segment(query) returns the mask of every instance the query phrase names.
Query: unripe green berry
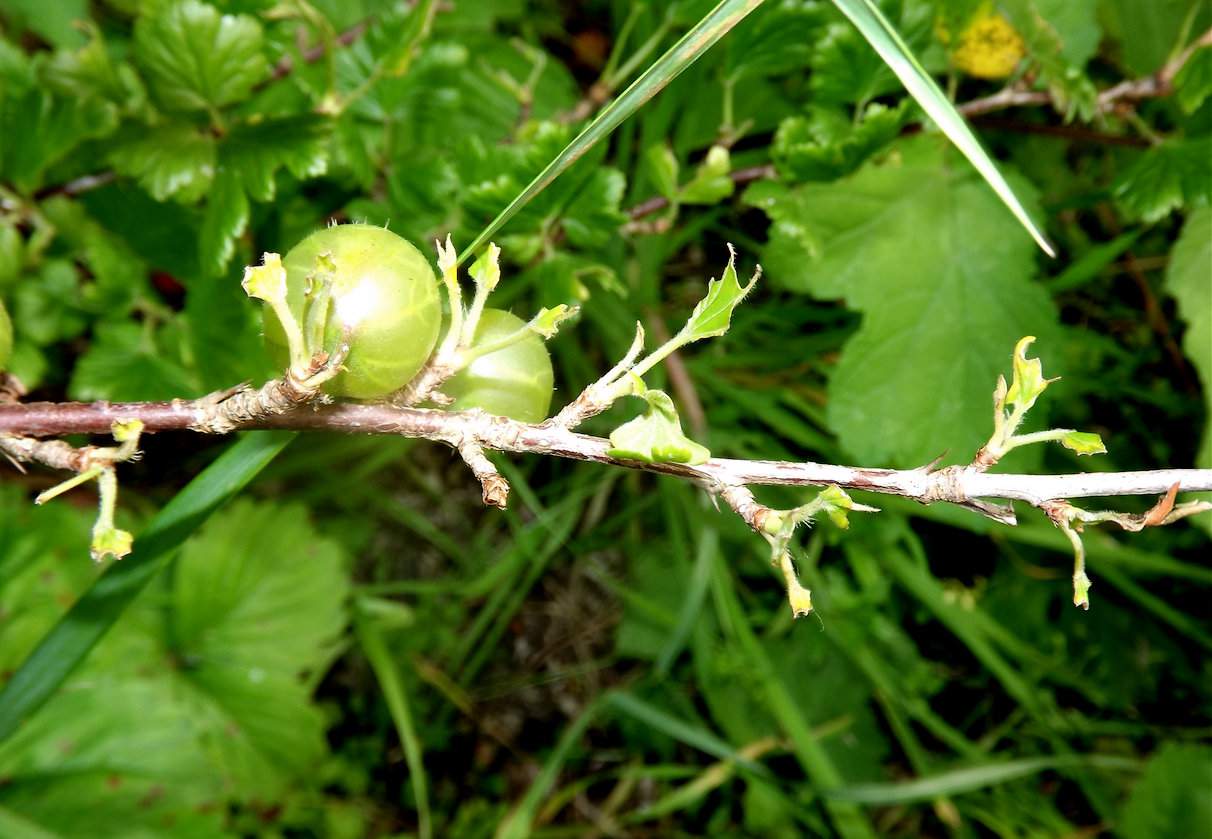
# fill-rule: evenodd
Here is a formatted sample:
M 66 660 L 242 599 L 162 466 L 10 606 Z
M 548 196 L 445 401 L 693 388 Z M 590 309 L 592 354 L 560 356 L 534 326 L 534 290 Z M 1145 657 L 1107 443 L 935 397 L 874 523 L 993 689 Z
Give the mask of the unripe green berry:
M 385 396 L 406 385 L 424 365 L 434 348 L 442 321 L 437 280 L 427 259 L 412 244 L 384 228 L 356 223 L 325 228 L 306 237 L 287 253 L 282 263 L 287 273 L 287 303 L 297 322 L 303 324 L 305 295 L 311 275 L 317 270 L 319 256 L 327 254 L 333 267 L 331 305 L 323 340 L 323 349 L 333 350 L 342 342 L 344 330 L 348 330 L 350 350 L 342 372 L 321 388 L 330 395 L 369 399 Z M 284 368 L 289 360 L 286 334 L 271 308 L 264 307 L 265 342 L 275 362 Z
M 441 386 L 441 391 L 455 400 L 450 410 L 464 410 L 479 408 L 489 413 L 525 422 L 539 422 L 547 417 L 552 397 L 554 377 L 550 358 L 543 341 L 538 335 L 530 334 L 517 342 L 497 351 L 481 356 Z M 472 347 L 498 341 L 525 327 L 526 322 L 510 313 L 495 309 L 485 309 L 478 323 Z

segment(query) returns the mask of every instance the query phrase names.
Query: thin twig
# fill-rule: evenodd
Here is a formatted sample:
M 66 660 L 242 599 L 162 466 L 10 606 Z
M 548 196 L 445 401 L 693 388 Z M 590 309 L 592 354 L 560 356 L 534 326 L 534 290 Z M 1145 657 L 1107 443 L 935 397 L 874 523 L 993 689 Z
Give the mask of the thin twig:
M 1212 469 L 1171 469 L 1129 472 L 1101 472 L 1054 475 L 1003 474 L 984 472 L 968 465 L 934 471 L 926 467 L 906 470 L 854 467 L 821 463 L 713 458 L 700 465 L 643 462 L 611 457 L 609 440 L 574 432 L 553 423 L 529 424 L 474 411 L 462 412 L 396 407 L 379 404 L 338 403 L 257 418 L 241 428 L 286 429 L 363 434 L 386 434 L 439 441 L 458 446 L 473 443 L 484 449 L 545 455 L 629 468 L 691 480 L 716 493 L 729 486 L 835 486 L 913 498 L 924 503 L 943 502 L 965 505 L 982 498 L 1018 500 L 1039 506 L 1050 500 L 1086 497 L 1165 494 L 1176 482 L 1182 491 L 1212 491 Z M 216 407 L 206 400 L 175 400 L 171 402 L 91 403 L 32 403 L 0 406 L 0 433 L 47 436 L 75 433 L 108 433 L 114 420 L 141 419 L 145 433 L 204 429 Z

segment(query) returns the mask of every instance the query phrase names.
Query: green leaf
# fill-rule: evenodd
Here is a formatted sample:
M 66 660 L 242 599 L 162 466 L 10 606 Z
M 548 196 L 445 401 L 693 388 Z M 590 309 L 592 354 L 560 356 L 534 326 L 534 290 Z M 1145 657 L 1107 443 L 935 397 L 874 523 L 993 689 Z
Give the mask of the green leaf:
M 68 390 L 71 398 L 82 401 L 106 400 L 127 401 L 152 401 L 186 397 L 199 391 L 197 383 L 187 370 L 180 356 L 181 336 L 174 330 L 154 332 L 145 326 L 126 320 L 99 324 L 87 349 L 75 365 Z
M 781 0 L 781 2 L 766 3 L 738 26 L 725 42 L 727 53 L 724 71 L 728 80 L 732 83 L 748 78 L 780 76 L 801 71 L 809 64 L 826 18 L 822 7 L 807 0 Z
M 261 25 L 254 18 L 244 15 L 226 15 L 199 0 L 176 0 L 137 20 L 134 30 L 134 58 L 147 76 L 155 98 L 167 111 L 213 111 L 245 99 L 268 72 L 268 64 L 263 53 Z
M 279 802 L 286 785 L 308 777 L 328 755 L 322 738 L 324 719 L 309 697 L 309 686 L 326 667 L 345 622 L 343 602 L 348 588 L 342 553 L 311 526 L 302 507 L 239 503 L 215 517 L 185 545 L 169 580 L 139 598 L 129 614 L 95 649 L 72 680 L 0 747 L 0 772 L 6 777 L 0 803 L 68 836 L 167 835 L 159 829 L 171 824 L 171 836 L 216 836 L 227 802 L 254 800 L 260 808 Z M 13 586 L 9 577 L 0 593 L 18 625 L 60 610 L 43 607 L 48 587 L 67 602 L 87 587 L 90 567 L 68 552 L 37 550 L 33 568 L 21 570 L 33 585 Z M 3 647 L 24 641 L 7 619 L 3 628 Z M 63 541 L 39 532 L 35 545 L 45 547 Z M 190 830 L 198 816 L 208 814 L 202 831 Z M 60 806 L 68 799 L 88 803 L 84 808 Z
M 1044 30 L 1054 38 L 1060 54 L 1069 65 L 1080 70 L 1097 52 L 1102 33 L 1098 20 L 1099 0 L 1012 0 L 1004 5 L 1011 11 L 1011 21 L 1017 25 L 1030 15 L 1033 28 Z M 1034 49 L 1032 39 L 1027 37 L 1028 47 Z M 1021 33 L 1028 29 L 1025 25 L 1018 28 Z
M 667 394 L 658 390 L 643 390 L 635 394 L 646 401 L 647 405 L 644 413 L 614 430 L 610 436 L 611 448 L 608 452 L 609 456 L 653 463 L 660 462 L 683 463 L 693 465 L 701 464 L 710 458 L 710 452 L 704 447 L 686 437 L 682 431 L 679 416 L 672 400 Z
M 1176 209 L 1206 206 L 1212 203 L 1212 135 L 1185 140 L 1170 140 L 1145 150 L 1129 168 L 1120 175 L 1113 189 L 1118 201 L 1131 216 L 1147 222 L 1159 221 Z
M 1057 320 L 1047 293 L 1033 282 L 1033 252 L 1028 238 L 1007 226 L 994 198 L 967 167 L 936 138 L 922 137 L 899 142 L 885 159 L 833 184 L 809 184 L 794 188 L 771 182 L 752 185 L 745 198 L 774 221 L 763 260 L 774 284 L 825 299 L 843 298 L 863 315 L 862 325 L 846 344 L 829 384 L 828 421 L 850 453 L 867 462 L 918 465 L 945 451 L 974 452 L 987 432 L 990 390 L 1001 371 L 1005 352 L 1024 334 L 1050 332 Z
M 234 240 L 243 234 L 247 226 L 251 208 L 250 199 L 262 202 L 272 201 L 276 193 L 276 176 L 283 167 L 297 178 L 303 179 L 323 174 L 327 168 L 330 119 L 307 115 L 264 120 L 236 126 L 219 146 L 217 170 L 206 208 L 199 237 L 200 261 L 205 272 L 214 276 L 225 270 L 235 252 Z
M 671 201 L 676 197 L 679 177 L 679 166 L 677 157 L 667 142 L 651 145 L 645 152 L 643 160 L 644 169 L 650 180 L 660 195 Z
M 1185 324 L 1183 347 L 1201 380 L 1207 411 L 1202 443 L 1194 465 L 1204 468 L 1212 468 L 1212 278 L 1212 208 L 1204 207 L 1191 213 L 1185 223 L 1166 270 L 1165 285 L 1167 292 L 1174 297 L 1179 315 Z M 1212 533 L 1212 514 L 1201 514 L 1194 519 Z
M 559 303 L 556 307 L 541 309 L 527 324 L 527 328 L 544 339 L 550 339 L 556 335 L 561 324 L 577 315 L 579 310 Z
M 192 203 L 206 194 L 213 180 L 216 161 L 216 145 L 214 137 L 186 123 L 170 123 L 148 129 L 127 140 L 116 142 L 110 154 L 110 161 L 117 172 L 137 179 L 142 187 L 160 202 L 174 197 L 185 203 Z
M 1101 12 L 1107 22 L 1108 32 L 1118 43 L 1120 62 L 1129 76 L 1142 77 L 1156 72 L 1182 45 L 1177 42 L 1185 27 L 1190 24 L 1189 31 L 1195 33 L 1204 32 L 1212 23 L 1212 10 L 1207 3 L 1196 5 L 1189 0 L 1153 0 L 1143 3 L 1138 0 L 1102 0 Z
M 1097 90 L 1082 70 L 1097 48 L 1101 32 L 1096 20 L 1096 0 L 1002 0 L 1001 6 L 1027 46 L 1039 77 L 1048 90 L 1057 109 L 1070 119 L 1077 115 L 1084 120 L 1091 120 L 1097 112 Z
M 43 175 L 48 168 L 68 156 L 82 141 L 107 135 L 117 127 L 117 111 L 111 104 L 97 100 L 57 97 L 44 90 L 33 89 L 19 96 L 0 98 L 0 175 L 0 180 L 12 183 L 22 192 L 31 192 L 42 183 Z
M 794 180 L 831 180 L 850 173 L 899 135 L 908 115 L 907 100 L 893 109 L 876 102 L 868 105 L 857 123 L 841 109 L 822 107 L 810 108 L 807 116 L 791 117 L 781 122 L 770 151 L 779 173 Z
M 895 30 L 872 0 L 834 0 L 835 4 L 855 25 L 897 76 L 916 102 L 974 166 L 981 176 L 1045 253 L 1054 256 L 1054 251 L 993 161 L 983 149 L 963 118 L 910 51 L 904 40 Z
M 1027 358 L 1026 353 L 1029 346 L 1035 339 L 1033 335 L 1019 339 L 1015 347 L 1012 359 L 1012 379 L 1005 397 L 1007 401 L 1013 404 L 1018 411 L 1025 412 L 1030 409 L 1052 380 L 1044 379 L 1042 372 L 1042 361 L 1037 358 Z
M 510 218 L 602 139 L 679 75 L 747 15 L 760 5 L 761 0 L 722 0 L 718 4 L 630 85 L 627 89 L 608 105 L 514 197 L 460 254 L 460 262 L 479 250 Z
M 1199 48 L 1191 55 L 1174 79 L 1177 100 L 1184 111 L 1189 114 L 1195 113 L 1212 92 L 1212 46 Z
M 46 702 L 157 573 L 186 538 L 218 508 L 238 492 L 295 437 L 288 433 L 254 432 L 237 442 L 177 494 L 139 535 L 132 554 L 108 569 L 50 630 L 0 690 L 0 743 L 10 737 L 28 717 Z M 81 562 L 88 561 L 82 553 Z
M 732 194 L 736 186 L 729 176 L 731 169 L 730 155 L 726 146 L 714 145 L 709 150 L 702 164 L 696 169 L 694 177 L 680 189 L 679 199 L 681 203 L 707 205 L 718 203 Z
M 1107 450 L 1101 438 L 1097 433 L 1073 431 L 1069 431 L 1061 438 L 1061 442 L 1064 447 L 1074 451 L 1079 455 L 1105 454 Z
M 579 190 L 576 196 L 565 208 L 560 222 L 571 244 L 584 248 L 599 248 L 616 238 L 618 229 L 627 219 L 620 206 L 626 187 L 626 177 L 615 168 L 597 168 Z
M 168 633 L 174 656 L 188 664 L 180 676 L 193 690 L 185 699 L 191 708 L 189 716 L 201 730 L 210 732 L 212 757 L 240 799 L 262 801 L 276 794 L 286 781 L 305 775 L 325 754 L 323 717 L 311 703 L 303 676 L 323 671 L 346 624 L 345 601 L 348 591 L 344 557 L 335 542 L 322 538 L 308 520 L 305 508 L 239 501 L 215 517 L 183 549 L 174 567 L 168 596 Z
M 730 327 L 733 312 L 755 285 L 760 275 L 760 269 L 755 272 L 748 284 L 741 286 L 735 267 L 735 252 L 729 246 L 729 261 L 721 277 L 709 280 L 706 295 L 696 306 L 687 322 L 673 341 L 680 347 L 695 341 L 724 335 Z
M 58 50 L 43 68 L 42 77 L 46 87 L 63 97 L 80 99 L 95 98 L 109 102 L 127 112 L 141 112 L 145 110 L 147 94 L 142 82 L 131 66 L 124 62 L 114 62 L 101 28 L 90 22 L 84 29 L 89 41 L 77 50 Z
M 23 23 L 47 41 L 58 47 L 73 47 L 79 45 L 83 39 L 77 25 L 88 18 L 88 0 L 59 0 L 49 3 L 38 0 L 0 0 L 0 11 L 4 12 L 5 16 L 14 15 Z
M 1117 832 L 1126 839 L 1149 839 L 1162 836 L 1196 836 L 1205 833 L 1212 820 L 1212 749 L 1204 745 L 1165 743 L 1151 759 L 1124 807 Z
M 214 183 L 209 194 L 198 237 L 199 263 L 205 275 L 214 276 L 222 274 L 235 253 L 235 241 L 247 227 L 250 211 L 250 203 L 242 184 L 239 172 L 226 165 L 220 165 Z

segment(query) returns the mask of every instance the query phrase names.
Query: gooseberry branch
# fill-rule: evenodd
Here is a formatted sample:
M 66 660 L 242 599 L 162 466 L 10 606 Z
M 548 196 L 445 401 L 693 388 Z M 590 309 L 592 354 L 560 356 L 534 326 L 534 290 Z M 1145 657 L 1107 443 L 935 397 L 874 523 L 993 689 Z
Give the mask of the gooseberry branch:
M 245 272 L 244 291 L 269 306 L 265 321 L 285 334 L 290 363 L 283 375 L 255 389 L 243 384 L 196 399 L 162 402 L 22 403 L 20 382 L 0 372 L 0 451 L 16 464 L 30 462 L 77 473 L 39 497 L 48 498 L 96 478 L 101 500 L 92 548 L 94 558 L 121 557 L 130 550 L 132 535 L 114 526 L 115 466 L 136 456 L 140 434 L 179 431 L 221 435 L 247 429 L 282 429 L 404 436 L 444 443 L 456 450 L 481 485 L 484 503 L 501 508 L 507 506 L 510 486 L 486 452 L 531 453 L 634 469 L 689 480 L 732 508 L 770 547 L 772 563 L 782 574 L 793 615 L 811 612 L 811 593 L 798 582 L 790 548 L 796 527 L 823 517 L 846 529 L 850 512 L 880 512 L 849 497 L 847 489 L 962 506 L 1007 525 L 1018 524 L 1012 501 L 1023 501 L 1041 509 L 1074 546 L 1074 605 L 1088 609 L 1090 583 L 1080 533 L 1087 524 L 1111 523 L 1129 531 L 1164 525 L 1212 508 L 1208 501 L 1176 502 L 1179 491 L 1212 491 L 1212 468 L 1049 475 L 998 474 L 989 472 L 1008 451 L 1027 445 L 1055 442 L 1083 456 L 1107 451 L 1099 435 L 1067 428 L 1019 434 L 1023 419 L 1050 384 L 1039 359 L 1026 355 L 1034 337 L 1022 337 L 1013 353 L 1011 382 L 1000 376 L 993 390 L 993 433 L 968 463 L 937 468 L 937 462 L 902 470 L 803 462 L 717 458 L 683 433 L 676 406 L 667 393 L 647 387 L 642 377 L 671 353 L 691 343 L 727 334 L 733 312 L 759 280 L 760 267 L 746 284 L 737 276 L 734 253 L 679 332 L 645 355 L 643 327 L 619 362 L 548 420 L 535 421 L 548 414 L 552 380 L 550 362 L 543 344 L 573 312 L 565 306 L 542 310 L 528 322 L 485 305 L 500 276 L 495 246 L 471 271 L 477 290 L 470 309 L 464 310 L 453 244 L 439 245 L 439 263 L 452 315 L 442 342 L 424 340 L 425 360 L 420 355 L 394 379 L 378 382 L 352 361 L 367 326 L 346 317 L 349 298 L 365 292 L 367 277 L 381 277 L 364 244 L 403 250 L 409 271 L 388 275 L 382 293 L 404 293 L 437 280 L 414 248 L 382 229 L 348 225 L 314 233 L 283 259 L 272 253 Z M 575 429 L 626 396 L 644 401 L 645 413 L 614 429 L 607 440 Z M 1070 499 L 1142 494 L 1162 497 L 1144 514 L 1084 510 Z M 813 499 L 790 509 L 775 509 L 758 501 L 753 486 L 821 487 Z M 53 437 L 72 433 L 111 434 L 121 446 L 75 448 Z M 357 388 L 379 388 L 353 402 L 347 389 L 332 387 L 341 376 L 362 376 Z M 498 358 L 498 362 L 477 374 L 470 362 Z M 303 305 L 290 306 L 292 286 Z M 436 319 L 436 297 L 426 299 Z
M 1172 469 L 1044 475 L 991 473 L 974 466 L 899 470 L 791 461 L 712 458 L 700 465 L 629 460 L 612 456 L 608 439 L 572 431 L 556 422 L 524 423 L 475 411 L 463 412 L 344 402 L 295 408 L 287 412 L 232 423 L 229 430 L 282 429 L 343 433 L 393 435 L 444 442 L 455 447 L 472 444 L 487 450 L 544 455 L 621 467 L 691 480 L 716 493 L 733 486 L 830 486 L 902 496 L 926 503 L 964 504 L 985 498 L 1023 501 L 1037 507 L 1053 499 L 1164 494 L 1177 482 L 1182 492 L 1212 491 L 1212 469 Z M 55 468 L 74 468 L 70 458 L 43 459 L 36 450 L 41 446 L 62 445 L 54 440 L 31 442 L 28 438 L 80 433 L 108 434 L 114 421 L 139 419 L 146 433 L 185 431 L 215 433 L 216 401 L 205 398 L 165 402 L 25 403 L 0 405 L 0 435 L 21 435 L 27 440 L 16 447 L 8 437 L 0 437 L 0 448 L 17 459 L 42 462 Z

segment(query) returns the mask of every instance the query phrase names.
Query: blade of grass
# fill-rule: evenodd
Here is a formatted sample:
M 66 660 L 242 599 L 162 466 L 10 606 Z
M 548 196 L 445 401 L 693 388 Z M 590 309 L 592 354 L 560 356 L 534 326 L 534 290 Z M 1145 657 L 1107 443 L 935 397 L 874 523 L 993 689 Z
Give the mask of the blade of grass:
M 0 835 L 12 839 L 62 839 L 59 835 L 46 830 L 29 821 L 24 817 L 5 808 L 0 807 Z
M 45 636 L 0 692 L 0 742 L 7 738 L 58 689 L 134 599 L 165 565 L 174 552 L 212 513 L 236 494 L 296 436 L 291 432 L 254 432 L 246 435 L 230 447 L 172 499 L 137 538 L 132 553 L 103 573 Z
M 965 120 L 914 56 L 904 41 L 880 10 L 874 0 L 833 0 L 838 9 L 857 27 L 862 35 L 900 80 L 910 94 L 947 137 L 972 164 L 1044 252 L 1055 257 L 1055 251 L 1024 208 L 992 160 L 984 150 Z
M 704 530 L 701 535 L 690 583 L 676 624 L 661 652 L 655 665 L 656 674 L 666 676 L 683 648 L 698 619 L 710 583 L 710 561 L 717 548 L 717 532 L 713 530 Z
M 421 744 L 415 727 L 406 689 L 399 670 L 375 621 L 368 616 L 360 614 L 354 625 L 360 645 L 373 669 L 402 745 L 418 813 L 418 836 L 422 839 L 432 838 L 432 823 L 427 790 L 427 777 L 423 762 Z
M 764 697 L 769 710 L 791 742 L 792 750 L 815 789 L 822 792 L 844 786 L 842 775 L 783 681 L 740 604 L 733 580 L 726 566 L 722 562 L 712 561 L 712 587 L 720 624 L 761 675 L 761 684 L 754 686 L 755 692 Z M 862 811 L 850 802 L 826 801 L 825 807 L 838 835 L 846 839 L 865 839 L 876 836 L 871 825 Z
M 487 226 L 458 257 L 460 263 L 484 245 L 509 219 L 598 142 L 606 137 L 625 120 L 678 76 L 746 16 L 760 5 L 763 0 L 722 0 L 676 43 L 647 69 L 621 94 L 601 111 Z
M 975 765 L 905 782 L 881 784 L 856 784 L 832 789 L 823 794 L 830 799 L 880 806 L 891 806 L 957 795 L 1007 783 L 1051 769 L 1077 766 L 1128 771 L 1139 771 L 1141 763 L 1137 760 L 1118 756 L 1096 755 L 1061 756 L 1029 758 Z
M 569 754 L 600 710 L 600 703 L 596 701 L 584 708 L 580 715 L 567 726 L 533 782 L 521 800 L 499 825 L 493 839 L 524 839 L 532 835 L 532 827 L 535 817 L 544 798 L 550 793 Z
M 628 692 L 616 690 L 606 695 L 604 705 L 634 718 L 671 738 L 719 759 L 731 761 L 761 777 L 771 777 L 769 769 L 745 757 L 728 743 L 708 730 L 678 718 Z

